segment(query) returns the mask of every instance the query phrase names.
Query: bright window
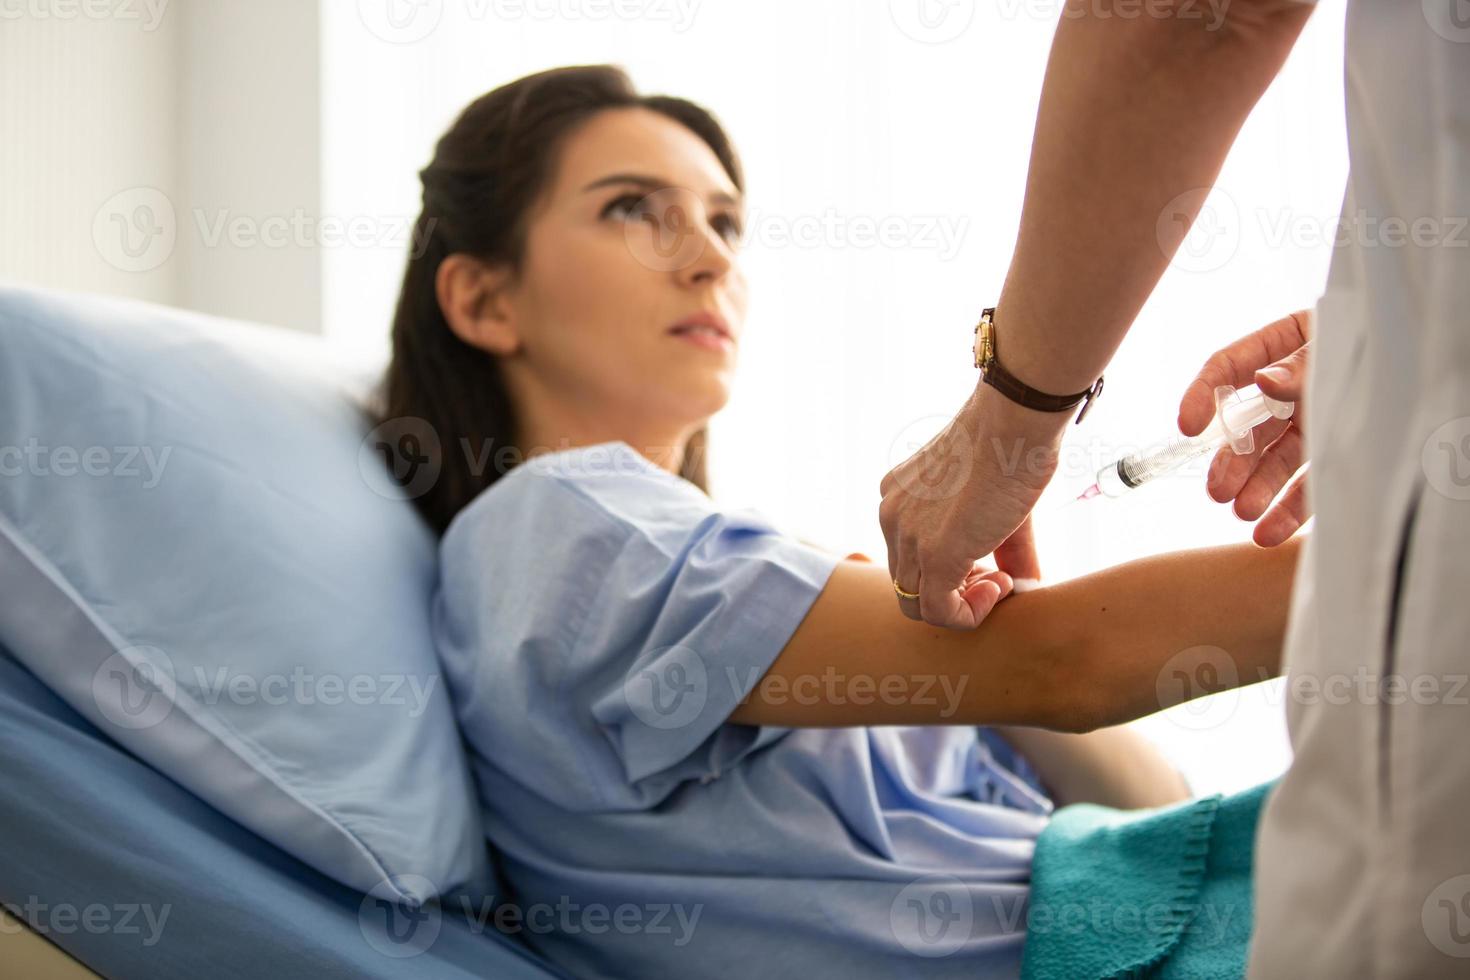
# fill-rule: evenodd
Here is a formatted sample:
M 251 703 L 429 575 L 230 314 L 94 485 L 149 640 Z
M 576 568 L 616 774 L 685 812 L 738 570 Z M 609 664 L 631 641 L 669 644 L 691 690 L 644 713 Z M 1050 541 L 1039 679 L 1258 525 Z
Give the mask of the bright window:
M 417 173 L 450 120 L 474 96 L 527 73 L 559 65 L 613 61 L 627 68 L 640 88 L 688 97 L 713 110 L 730 131 L 746 166 L 750 212 L 744 255 L 753 293 L 738 390 L 713 427 L 711 469 L 717 497 L 759 509 L 805 540 L 885 560 L 876 514 L 879 478 L 950 418 L 976 379 L 968 357 L 973 323 L 999 290 L 1015 237 L 1039 90 L 1060 0 L 892 0 L 888 3 L 662 0 L 364 0 L 323 6 L 323 210 L 397 230 L 366 247 L 324 250 L 324 321 L 327 334 L 367 357 L 382 358 L 406 248 L 403 232 L 419 208 Z M 1068 440 L 1063 469 L 1037 511 L 1046 576 L 1061 579 L 1151 553 L 1245 539 L 1250 528 L 1203 494 L 1203 464 L 1124 499 L 1057 507 L 1085 486 L 1112 449 L 1170 434 L 1180 393 L 1208 354 L 1240 334 L 1314 301 L 1324 285 L 1347 166 L 1342 103 L 1342 2 L 1323 2 L 1285 69 L 1246 125 L 1198 225 L 1110 367 L 1105 398 Z M 1141 721 L 1203 791 L 1242 788 L 1279 773 L 1288 759 L 1278 682 Z

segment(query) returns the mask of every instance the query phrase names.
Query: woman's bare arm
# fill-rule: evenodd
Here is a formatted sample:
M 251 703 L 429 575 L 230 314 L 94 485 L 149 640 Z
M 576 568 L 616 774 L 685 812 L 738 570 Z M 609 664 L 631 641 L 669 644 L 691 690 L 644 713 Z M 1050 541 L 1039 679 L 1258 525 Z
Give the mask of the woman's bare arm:
M 1222 650 L 1242 685 L 1277 675 L 1299 539 L 1268 550 L 1248 543 L 1156 555 L 1003 600 L 976 631 L 954 631 L 907 619 L 895 607 L 886 568 L 871 563 L 841 561 L 775 663 L 728 720 L 737 723 L 800 727 L 901 724 L 1016 725 L 1079 733 L 1131 720 L 1205 692 L 1197 685 L 1160 684 L 1161 671 L 1187 649 L 1206 646 Z
M 1010 743 L 1036 770 L 1052 799 L 1058 805 L 1087 802 L 1123 809 L 1163 806 L 1190 798 L 1188 784 L 1153 743 L 1136 731 L 1126 727 L 1115 726 L 1079 734 L 1055 732 L 1044 729 L 999 725 L 993 729 Z

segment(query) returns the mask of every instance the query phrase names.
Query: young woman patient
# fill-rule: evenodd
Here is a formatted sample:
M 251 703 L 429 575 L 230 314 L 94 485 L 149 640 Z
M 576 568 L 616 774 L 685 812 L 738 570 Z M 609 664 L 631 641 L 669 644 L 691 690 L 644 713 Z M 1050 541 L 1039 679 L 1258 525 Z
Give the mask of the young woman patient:
M 638 95 L 616 67 L 565 68 L 526 77 L 475 100 L 444 135 L 422 176 L 423 206 L 396 313 L 382 415 L 420 433 L 418 453 L 437 478 L 414 500 L 442 538 L 434 632 L 481 792 L 487 831 L 524 940 L 576 976 L 847 977 L 1018 976 L 1031 852 L 1054 804 L 1087 800 L 1131 809 L 1184 799 L 1185 784 L 1147 743 L 1113 726 L 1159 709 L 1180 688 L 1165 672 L 1197 647 L 1229 659 L 1242 682 L 1276 674 L 1296 547 L 1232 546 L 1156 557 L 1016 596 L 1005 573 L 975 568 L 973 596 L 1000 604 L 974 632 L 939 630 L 901 615 L 884 565 L 829 554 L 777 529 L 751 510 L 723 510 L 704 492 L 705 424 L 727 402 L 743 333 L 748 291 L 735 254 L 742 227 L 742 172 L 729 141 L 709 113 L 683 100 Z

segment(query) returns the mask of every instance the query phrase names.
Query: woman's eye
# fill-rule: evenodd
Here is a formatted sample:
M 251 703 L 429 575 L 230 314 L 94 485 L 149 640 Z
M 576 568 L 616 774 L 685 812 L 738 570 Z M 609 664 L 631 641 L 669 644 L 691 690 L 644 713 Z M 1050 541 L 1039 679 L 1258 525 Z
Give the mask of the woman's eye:
M 602 216 L 606 217 L 618 212 L 626 211 L 630 214 L 649 215 L 648 195 L 626 194 L 613 199 L 603 209 Z
M 653 200 L 653 195 L 625 194 L 611 200 L 603 209 L 602 216 L 644 221 L 654 224 L 662 223 L 672 228 L 680 227 L 687 222 L 687 213 L 681 205 L 669 203 L 662 205 L 662 215 L 659 203 Z M 729 214 L 719 214 L 712 219 L 711 224 L 730 245 L 737 245 L 743 233 L 743 228 L 738 218 Z
M 732 247 L 739 245 L 743 234 L 743 228 L 738 218 L 727 214 L 721 214 L 714 219 L 713 224 Z

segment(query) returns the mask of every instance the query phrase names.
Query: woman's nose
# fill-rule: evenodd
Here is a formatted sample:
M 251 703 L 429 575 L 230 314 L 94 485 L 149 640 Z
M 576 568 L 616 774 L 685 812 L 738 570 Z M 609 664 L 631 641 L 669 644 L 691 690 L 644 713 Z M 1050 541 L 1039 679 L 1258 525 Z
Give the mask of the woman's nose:
M 727 277 L 735 266 L 735 257 L 732 247 L 725 237 L 707 223 L 700 221 L 696 233 L 699 237 L 695 247 L 690 250 L 692 258 L 687 264 L 676 270 L 676 275 L 687 285 L 701 285 Z

